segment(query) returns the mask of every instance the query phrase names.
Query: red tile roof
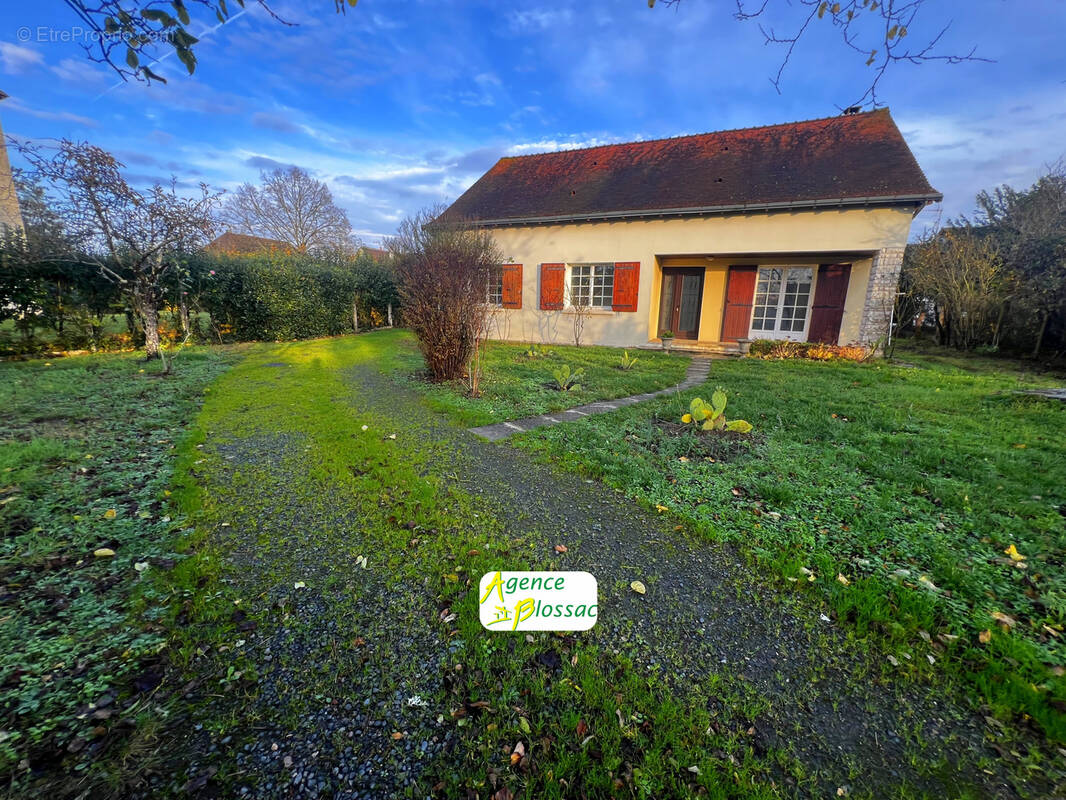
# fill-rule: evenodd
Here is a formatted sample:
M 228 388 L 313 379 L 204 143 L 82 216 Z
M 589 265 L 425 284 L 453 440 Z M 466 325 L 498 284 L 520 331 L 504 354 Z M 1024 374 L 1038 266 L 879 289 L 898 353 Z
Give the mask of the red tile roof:
M 665 211 L 672 214 L 716 213 L 784 207 L 803 207 L 873 203 L 920 206 L 943 197 L 931 187 L 886 108 L 864 113 L 778 125 L 500 159 L 442 215 L 442 221 L 477 220 L 494 225 L 658 215 Z
M 358 248 L 369 255 L 374 261 L 382 261 L 387 257 L 388 253 L 386 250 L 367 246 L 363 246 Z
M 276 251 L 286 253 L 294 252 L 294 248 L 284 241 L 227 231 L 205 246 L 205 250 L 218 254 L 237 255 L 255 254 Z

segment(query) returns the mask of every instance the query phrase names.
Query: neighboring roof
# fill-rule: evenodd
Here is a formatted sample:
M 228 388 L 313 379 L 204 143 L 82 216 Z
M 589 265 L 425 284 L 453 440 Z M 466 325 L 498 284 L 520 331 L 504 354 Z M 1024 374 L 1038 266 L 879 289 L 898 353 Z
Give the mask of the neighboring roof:
M 387 251 L 383 249 L 364 246 L 362 246 L 359 251 L 365 252 L 369 255 L 376 261 L 383 261 L 387 256 Z
M 232 255 L 239 255 L 254 254 L 273 251 L 292 252 L 293 248 L 288 243 L 278 240 L 227 231 L 208 244 L 205 248 L 209 252 Z
M 533 155 L 502 158 L 441 215 L 441 221 L 475 220 L 490 226 L 672 215 L 692 215 L 766 210 L 856 205 L 913 205 L 916 209 L 943 198 L 928 182 L 886 108 L 875 111 L 793 123 Z

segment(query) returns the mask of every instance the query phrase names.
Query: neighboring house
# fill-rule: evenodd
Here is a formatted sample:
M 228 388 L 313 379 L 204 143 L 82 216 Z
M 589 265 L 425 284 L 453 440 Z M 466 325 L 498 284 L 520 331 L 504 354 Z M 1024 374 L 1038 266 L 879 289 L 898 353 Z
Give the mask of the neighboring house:
M 441 221 L 471 221 L 491 229 L 507 261 L 488 289 L 499 339 L 562 343 L 573 338 L 575 316 L 584 321 L 583 343 L 644 346 L 668 330 L 694 348 L 734 349 L 738 339 L 774 338 L 844 343 L 874 343 L 888 331 L 903 253 L 913 217 L 926 205 L 943 198 L 927 181 L 886 108 L 865 113 L 779 125 L 501 159 L 442 215 Z
M 365 246 L 361 246 L 357 252 L 360 253 L 365 253 L 371 257 L 374 261 L 379 262 L 383 261 L 388 257 L 388 252 L 383 249 Z
M 294 252 L 293 247 L 284 241 L 227 231 L 205 246 L 205 250 L 214 254 L 233 255 L 246 255 L 275 252 L 286 253 Z
M 0 233 L 6 228 L 22 230 L 23 224 L 12 171 L 6 149 L 6 141 L 2 129 L 0 129 Z M 9 96 L 5 93 L 0 91 L 0 102 Z

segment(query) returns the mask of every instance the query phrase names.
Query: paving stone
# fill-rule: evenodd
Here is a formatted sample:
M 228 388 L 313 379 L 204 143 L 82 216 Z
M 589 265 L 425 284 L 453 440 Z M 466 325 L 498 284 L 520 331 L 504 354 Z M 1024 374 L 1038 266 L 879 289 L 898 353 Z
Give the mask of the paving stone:
M 704 382 L 709 374 L 711 363 L 711 358 L 697 356 L 692 358 L 684 379 L 678 385 L 653 392 L 629 396 L 613 400 L 595 402 L 547 415 L 542 415 L 471 428 L 470 432 L 490 441 L 499 441 L 517 433 L 574 420 L 588 415 L 607 413 L 622 407 L 691 388 Z

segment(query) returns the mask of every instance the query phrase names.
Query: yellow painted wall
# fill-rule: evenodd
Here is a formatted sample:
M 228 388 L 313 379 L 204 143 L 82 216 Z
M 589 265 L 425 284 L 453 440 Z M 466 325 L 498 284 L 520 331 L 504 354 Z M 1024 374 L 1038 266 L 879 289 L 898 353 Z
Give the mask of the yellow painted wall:
M 595 312 L 586 321 L 582 343 L 627 346 L 642 344 L 656 337 L 662 265 L 706 266 L 699 340 L 716 342 L 720 336 L 727 266 L 736 263 L 824 263 L 838 259 L 833 254 L 849 254 L 853 264 L 840 339 L 842 343 L 856 340 L 870 266 L 869 254 L 883 248 L 905 246 L 913 216 L 908 209 L 855 209 L 804 212 L 503 228 L 492 230 L 507 263 L 523 263 L 522 310 L 500 310 L 494 314 L 494 335 L 503 339 L 564 344 L 573 340 L 573 313 L 539 310 L 540 263 L 641 262 L 637 312 Z

